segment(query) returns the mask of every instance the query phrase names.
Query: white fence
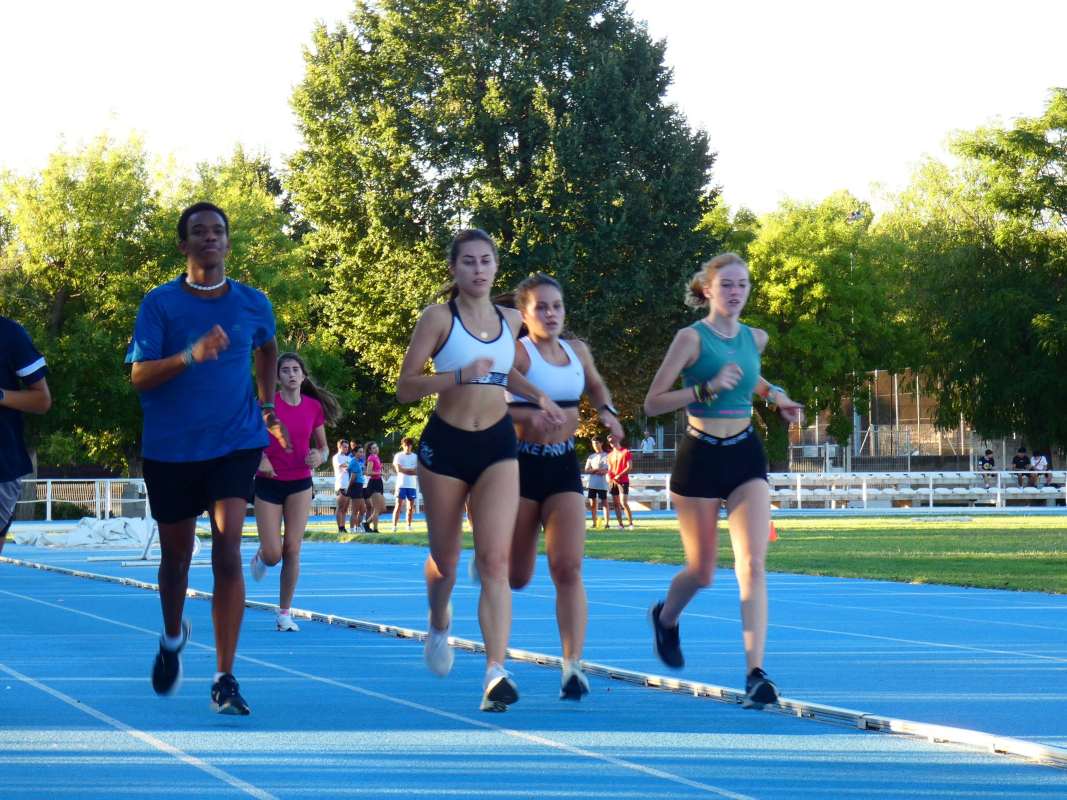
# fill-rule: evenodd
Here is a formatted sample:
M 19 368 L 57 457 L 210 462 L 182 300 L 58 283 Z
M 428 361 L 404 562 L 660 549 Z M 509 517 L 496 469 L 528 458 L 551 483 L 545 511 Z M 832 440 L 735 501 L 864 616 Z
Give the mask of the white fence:
M 22 493 L 16 511 L 16 520 L 44 519 L 52 522 L 59 503 L 76 506 L 84 512 L 79 515 L 101 519 L 115 517 L 147 517 L 151 513 L 143 478 L 124 478 L 119 479 L 40 479 L 23 481 Z M 336 499 L 333 487 L 333 478 L 315 477 L 313 481 L 315 496 L 312 507 L 312 515 L 334 514 L 336 508 Z M 385 482 L 385 498 L 388 508 L 393 506 L 395 477 L 389 476 Z M 417 493 L 416 511 L 420 510 L 422 502 L 421 493 Z M 62 517 L 71 518 L 65 512 Z
M 1030 472 L 873 472 L 773 473 L 769 475 L 771 503 L 782 508 L 867 508 L 911 506 L 967 506 L 986 505 L 1002 509 L 1010 504 L 1049 505 L 1067 504 L 1067 472 L 1060 470 L 1037 474 Z M 150 510 L 142 478 L 121 479 L 42 479 L 25 481 L 16 519 L 53 519 L 57 503 L 79 506 L 87 517 L 148 517 Z M 651 508 L 670 508 L 669 475 L 662 473 L 631 474 L 630 501 Z M 312 515 L 332 515 L 337 507 L 332 478 L 316 477 Z M 393 507 L 395 477 L 386 481 L 386 507 Z M 416 512 L 422 507 L 421 493 L 417 495 Z
M 1067 502 L 1067 471 L 1055 471 L 1037 474 L 1032 472 L 962 472 L 874 472 L 862 473 L 824 472 L 772 473 L 768 476 L 772 504 L 780 508 L 837 508 L 948 507 L 987 506 L 1003 508 L 1013 504 L 1028 505 L 1055 505 Z M 661 474 L 636 474 L 631 476 L 630 500 L 652 508 L 670 508 L 669 476 Z

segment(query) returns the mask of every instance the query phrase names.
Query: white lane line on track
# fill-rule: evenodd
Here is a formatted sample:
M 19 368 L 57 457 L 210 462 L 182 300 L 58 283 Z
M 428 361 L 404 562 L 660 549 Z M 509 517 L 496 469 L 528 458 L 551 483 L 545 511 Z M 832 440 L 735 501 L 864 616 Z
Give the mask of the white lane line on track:
M 543 737 L 499 726 L 483 721 L 321 676 L 315 675 L 256 658 L 237 654 L 238 660 L 324 684 L 468 725 L 499 733 L 520 740 L 594 760 L 732 800 L 755 800 L 755 798 L 689 779 L 679 775 Z M 147 634 L 156 637 L 158 632 L 117 620 L 1 589 L 2 594 Z M 38 687 L 118 728 L 134 735 L 132 728 L 49 688 L 41 685 Z M 203 762 L 191 763 L 206 771 L 215 770 L 221 775 L 227 774 Z M 32 681 L 0 663 L 0 668 L 18 679 Z M 186 645 L 214 652 L 214 647 L 193 641 Z M 278 800 L 272 795 L 265 793 L 256 796 L 268 800 Z M 169 752 L 182 753 L 163 742 L 159 742 Z M 154 740 L 147 734 L 142 735 Z
M 189 766 L 193 767 L 246 794 L 259 800 L 279 800 L 276 796 L 242 780 L 150 734 L 135 728 L 96 709 L 84 702 L 73 698 L 0 662 L 0 671 L 45 693 L 79 711 L 164 753 Z
M 1067 627 L 1015 622 L 987 618 L 983 619 L 976 619 L 942 614 L 892 609 L 881 606 L 877 607 L 843 604 L 835 604 L 806 600 L 789 599 L 779 602 L 838 610 L 843 609 L 851 611 L 858 611 L 924 618 L 953 622 L 979 624 L 985 626 L 997 626 L 1039 630 L 1067 634 Z

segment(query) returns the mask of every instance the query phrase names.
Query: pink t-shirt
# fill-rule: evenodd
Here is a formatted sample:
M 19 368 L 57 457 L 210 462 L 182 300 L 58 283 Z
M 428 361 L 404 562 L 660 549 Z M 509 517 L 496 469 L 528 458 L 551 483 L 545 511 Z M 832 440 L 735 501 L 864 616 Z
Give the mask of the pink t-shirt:
M 380 478 L 382 474 L 382 462 L 377 454 L 371 454 L 366 457 L 366 472 L 369 477 L 376 478 Z
M 324 424 L 324 416 L 321 404 L 313 398 L 303 395 L 298 406 L 289 405 L 278 392 L 275 397 L 275 413 L 287 428 L 293 450 L 287 453 L 272 435 L 265 453 L 275 472 L 275 479 L 284 481 L 301 480 L 311 477 L 311 470 L 305 462 L 314 430 Z

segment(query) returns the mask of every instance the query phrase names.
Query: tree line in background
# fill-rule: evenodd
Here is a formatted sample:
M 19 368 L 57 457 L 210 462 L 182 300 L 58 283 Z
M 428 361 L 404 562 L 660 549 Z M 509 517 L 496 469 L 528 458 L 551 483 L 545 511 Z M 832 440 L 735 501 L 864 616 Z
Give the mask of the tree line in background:
M 948 427 L 963 415 L 985 437 L 1019 432 L 1037 447 L 1067 444 L 1067 420 L 1055 407 L 1067 381 L 1067 246 L 1067 90 L 1054 90 L 1043 116 L 956 136 L 953 167 L 929 160 L 886 212 L 875 217 L 868 204 L 842 192 L 817 203 L 786 203 L 763 217 L 720 203 L 708 140 L 664 99 L 670 79 L 663 50 L 629 15 L 623 0 L 439 0 L 415 3 L 383 0 L 372 7 L 359 4 L 346 25 L 315 30 L 293 103 L 306 143 L 277 174 L 266 159 L 242 151 L 186 174 L 172 163 L 156 167 L 140 143 L 99 140 L 75 152 L 58 151 L 38 175 L 0 175 L 0 312 L 24 323 L 52 366 L 53 412 L 30 423 L 40 463 L 57 466 L 86 463 L 136 470 L 140 412 L 122 360 L 144 292 L 184 270 L 174 228 L 181 207 L 206 198 L 227 209 L 233 227 L 229 274 L 264 290 L 275 305 L 281 347 L 298 349 L 347 411 L 337 431 L 366 437 L 417 431 L 431 406 L 397 407 L 392 397 L 397 368 L 418 314 L 448 280 L 444 251 L 455 228 L 474 225 L 487 229 L 501 245 L 500 291 L 535 269 L 552 273 L 565 284 L 569 329 L 588 341 L 625 417 L 636 420 L 647 385 L 675 330 L 694 317 L 681 304 L 683 286 L 702 261 L 724 249 L 739 251 L 750 263 L 755 288 L 745 319 L 772 334 L 763 371 L 815 411 L 831 410 L 831 433 L 845 442 L 852 423 L 839 409 L 847 398 L 863 409 L 866 371 L 910 367 L 922 373 Z M 773 459 L 785 452 L 785 430 L 761 410 Z

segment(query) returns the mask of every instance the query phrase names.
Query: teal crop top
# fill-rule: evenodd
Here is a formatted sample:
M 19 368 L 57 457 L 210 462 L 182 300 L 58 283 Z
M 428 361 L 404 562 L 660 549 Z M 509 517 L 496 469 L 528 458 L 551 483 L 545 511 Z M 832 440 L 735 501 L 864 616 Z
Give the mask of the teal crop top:
M 719 419 L 740 419 L 752 417 L 752 397 L 760 377 L 761 365 L 760 355 L 751 330 L 748 326 L 741 324 L 737 335 L 729 340 L 715 334 L 701 319 L 691 326 L 697 333 L 700 340 L 700 353 L 695 364 L 682 370 L 683 386 L 688 387 L 703 383 L 713 378 L 728 363 L 734 362 L 742 369 L 742 377 L 733 389 L 721 391 L 716 399 L 710 403 L 693 402 L 686 407 L 689 414 L 695 417 Z

